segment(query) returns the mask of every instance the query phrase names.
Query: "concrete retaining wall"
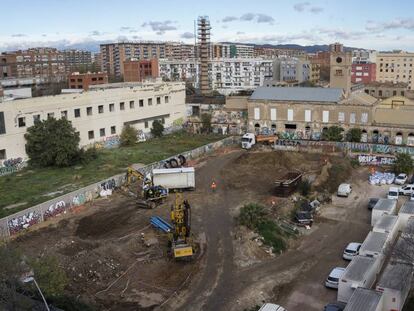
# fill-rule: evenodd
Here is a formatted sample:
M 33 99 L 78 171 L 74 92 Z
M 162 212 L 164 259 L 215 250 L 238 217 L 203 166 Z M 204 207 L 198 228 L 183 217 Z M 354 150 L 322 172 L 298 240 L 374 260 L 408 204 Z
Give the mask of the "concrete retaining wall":
M 31 226 L 61 214 L 81 208 L 86 203 L 92 201 L 97 198 L 112 194 L 112 191 L 123 185 L 126 181 L 126 174 L 119 174 L 77 190 L 39 204 L 1 219 L 0 220 L 0 236 L 10 236 L 30 227 Z M 193 159 L 222 147 L 234 144 L 239 141 L 239 137 L 229 137 L 222 140 L 202 146 L 193 150 L 182 153 L 188 160 Z M 139 169 L 144 174 L 150 172 L 155 168 L 160 168 L 164 166 L 165 160 L 153 163 Z

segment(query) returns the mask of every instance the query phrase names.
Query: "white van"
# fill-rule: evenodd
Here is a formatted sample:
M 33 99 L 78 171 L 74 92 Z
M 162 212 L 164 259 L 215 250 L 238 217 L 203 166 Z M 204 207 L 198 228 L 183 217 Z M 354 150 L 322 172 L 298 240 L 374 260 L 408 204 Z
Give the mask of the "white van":
M 390 187 L 388 193 L 387 198 L 390 199 L 398 200 L 399 196 L 399 189 L 396 187 Z
M 287 310 L 279 305 L 274 304 L 270 303 L 266 303 L 258 310 L 261 311 L 287 311 Z
M 337 196 L 348 197 L 351 192 L 352 192 L 352 188 L 350 184 L 344 183 L 343 183 L 339 185 L 337 193 Z

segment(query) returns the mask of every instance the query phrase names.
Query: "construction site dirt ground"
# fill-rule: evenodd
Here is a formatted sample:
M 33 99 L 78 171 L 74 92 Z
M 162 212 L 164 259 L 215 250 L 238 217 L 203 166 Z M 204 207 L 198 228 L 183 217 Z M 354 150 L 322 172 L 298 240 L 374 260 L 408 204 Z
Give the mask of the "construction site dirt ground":
M 341 256 L 344 248 L 349 242 L 362 242 L 370 229 L 370 213 L 366 207 L 369 197 L 384 197 L 385 187 L 368 185 L 368 170 L 364 168 L 351 169 L 348 174 L 354 190 L 349 198 L 333 198 L 332 202 L 322 205 L 313 227 L 291 241 L 288 249 L 282 254 L 269 254 L 268 249 L 255 241 L 255 233 L 237 225 L 236 217 L 244 204 L 252 202 L 261 203 L 273 210 L 272 215 L 287 215 L 293 205 L 292 198 L 279 198 L 274 196 L 273 182 L 293 169 L 301 170 L 314 182 L 323 186 L 327 178 L 326 167 L 347 161 L 344 157 L 290 152 L 278 152 L 267 150 L 245 151 L 236 147 L 221 149 L 206 157 L 190 162 L 196 169 L 196 190 L 183 193 L 192 206 L 192 229 L 199 243 L 199 250 L 196 258 L 191 262 L 177 262 L 167 257 L 168 237 L 152 228 L 149 221 L 150 217 L 157 215 L 169 220 L 170 207 L 174 199 L 174 194 L 162 205 L 152 210 L 138 209 L 133 198 L 125 195 L 120 191 L 105 199 L 99 199 L 75 212 L 60 216 L 15 238 L 12 243 L 24 253 L 33 257 L 47 255 L 57 256 L 69 279 L 68 293 L 94 305 L 101 310 L 245 310 L 264 301 L 281 304 L 289 310 L 321 310 L 326 303 L 336 300 L 336 291 L 324 289 L 324 280 L 334 266 L 347 266 Z M 209 188 L 213 179 L 217 184 L 217 190 L 213 193 Z

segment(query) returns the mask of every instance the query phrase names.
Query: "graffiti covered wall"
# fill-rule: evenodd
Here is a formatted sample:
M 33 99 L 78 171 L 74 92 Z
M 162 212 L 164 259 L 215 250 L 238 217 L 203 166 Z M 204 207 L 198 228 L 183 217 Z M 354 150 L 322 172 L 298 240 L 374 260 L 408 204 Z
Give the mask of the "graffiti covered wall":
M 13 173 L 18 171 L 25 167 L 27 163 L 26 162 L 23 158 L 19 157 L 20 158 L 13 158 L 5 160 L 2 162 L 0 162 L 0 176 L 1 176 Z

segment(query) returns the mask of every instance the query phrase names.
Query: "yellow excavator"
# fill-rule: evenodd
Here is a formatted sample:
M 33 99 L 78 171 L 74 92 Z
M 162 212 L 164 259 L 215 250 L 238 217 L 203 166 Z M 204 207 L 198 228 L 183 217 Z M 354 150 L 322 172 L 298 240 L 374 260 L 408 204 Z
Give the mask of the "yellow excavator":
M 176 259 L 191 259 L 195 253 L 194 244 L 192 240 L 191 233 L 191 209 L 190 205 L 188 201 L 183 199 L 182 193 L 176 193 L 175 202 L 171 209 L 171 220 L 174 228 L 170 233 L 170 237 L 171 255 Z
M 164 199 L 168 196 L 168 190 L 161 186 L 157 186 L 153 185 L 151 178 L 145 177 L 141 172 L 137 170 L 132 167 L 128 167 L 127 171 L 125 188 L 127 189 L 129 194 L 137 198 L 137 203 L 139 207 L 146 208 L 155 208 L 157 204 L 162 203 Z M 130 190 L 130 185 L 136 180 L 142 182 L 141 192 L 140 196 L 134 192 Z

